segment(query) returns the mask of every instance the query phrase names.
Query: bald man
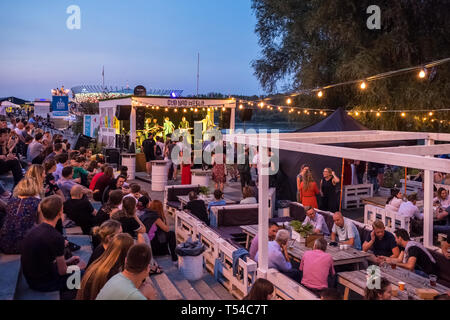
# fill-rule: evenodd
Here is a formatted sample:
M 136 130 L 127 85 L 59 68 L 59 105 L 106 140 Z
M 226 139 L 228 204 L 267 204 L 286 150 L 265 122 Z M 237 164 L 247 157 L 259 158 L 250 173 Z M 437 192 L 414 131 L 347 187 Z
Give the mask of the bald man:
M 332 241 L 337 241 L 341 244 L 347 244 L 358 250 L 361 250 L 361 243 L 359 233 L 355 225 L 351 220 L 344 217 L 341 212 L 336 212 L 333 216 L 334 224 L 332 229 L 331 238 Z M 335 239 L 337 235 L 337 240 Z
M 91 229 L 94 225 L 94 218 L 97 212 L 92 206 L 89 200 L 84 194 L 84 190 L 85 188 L 79 185 L 74 185 L 70 191 L 70 198 L 64 204 L 64 212 L 70 220 L 74 221 L 77 225 L 81 227 L 83 234 L 88 235 L 91 233 Z

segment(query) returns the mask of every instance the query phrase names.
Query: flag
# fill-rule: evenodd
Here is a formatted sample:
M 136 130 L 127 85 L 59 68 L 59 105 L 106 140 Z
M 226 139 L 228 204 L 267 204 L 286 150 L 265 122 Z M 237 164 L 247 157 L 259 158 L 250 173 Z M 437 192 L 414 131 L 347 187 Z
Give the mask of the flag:
M 102 75 L 104 78 L 104 65 L 102 71 Z

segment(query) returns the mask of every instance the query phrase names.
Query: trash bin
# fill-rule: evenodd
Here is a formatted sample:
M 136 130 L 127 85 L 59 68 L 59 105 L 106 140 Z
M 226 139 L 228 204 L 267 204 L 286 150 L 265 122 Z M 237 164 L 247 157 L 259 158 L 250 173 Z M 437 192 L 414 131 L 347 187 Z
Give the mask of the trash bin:
M 203 253 L 205 249 L 203 245 L 200 241 L 193 241 L 190 237 L 187 241 L 178 245 L 177 246 L 175 251 L 178 256 L 178 263 L 179 269 L 187 280 L 191 281 L 195 281 L 201 279 L 203 275 Z

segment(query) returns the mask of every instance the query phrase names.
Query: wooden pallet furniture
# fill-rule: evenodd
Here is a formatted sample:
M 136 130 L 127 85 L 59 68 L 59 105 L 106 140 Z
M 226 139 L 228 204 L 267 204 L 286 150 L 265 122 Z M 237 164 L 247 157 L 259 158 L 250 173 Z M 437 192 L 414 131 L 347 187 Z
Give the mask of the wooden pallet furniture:
M 343 209 L 352 209 L 361 207 L 363 203 L 362 202 L 363 197 L 373 197 L 373 184 L 360 184 L 356 185 L 348 185 L 344 186 L 343 195 Z

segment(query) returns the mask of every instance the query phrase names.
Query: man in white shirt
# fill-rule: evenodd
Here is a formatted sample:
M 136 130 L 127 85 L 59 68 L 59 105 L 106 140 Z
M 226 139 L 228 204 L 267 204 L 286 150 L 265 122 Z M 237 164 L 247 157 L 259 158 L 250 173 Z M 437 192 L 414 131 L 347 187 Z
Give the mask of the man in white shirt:
M 336 212 L 333 216 L 334 224 L 332 229 L 331 238 L 332 241 L 336 241 L 336 235 L 337 237 L 337 241 L 343 244 L 347 244 L 353 247 L 358 250 L 361 250 L 361 243 L 359 233 L 356 227 L 350 219 L 344 218 L 341 212 Z
M 157 293 L 155 289 L 148 278 L 150 269 L 151 251 L 149 246 L 141 243 L 133 245 L 129 250 L 125 262 L 125 270 L 122 272 L 115 275 L 106 283 L 97 296 L 96 300 L 157 300 Z
M 319 234 L 329 235 L 330 233 L 327 225 L 323 216 L 315 211 L 315 209 L 310 206 L 305 206 L 304 211 L 305 209 L 306 217 L 303 223 L 303 225 L 312 224 L 314 229 L 313 228 L 314 233 Z
M 397 214 L 400 216 L 412 218 L 415 217 L 418 219 L 422 220 L 423 218 L 423 213 L 420 213 L 420 211 L 416 205 L 417 198 L 417 194 L 411 194 L 407 197 L 408 201 L 407 202 L 403 202 L 400 206 Z

